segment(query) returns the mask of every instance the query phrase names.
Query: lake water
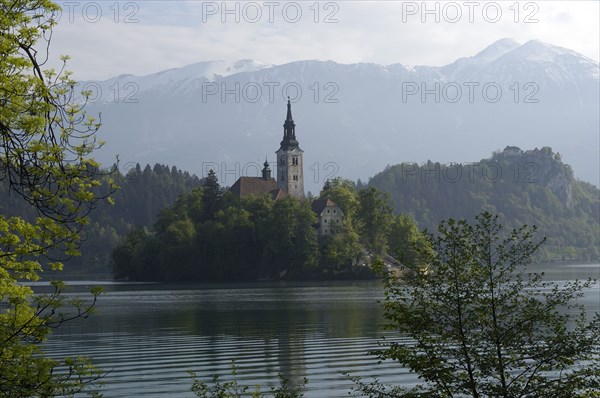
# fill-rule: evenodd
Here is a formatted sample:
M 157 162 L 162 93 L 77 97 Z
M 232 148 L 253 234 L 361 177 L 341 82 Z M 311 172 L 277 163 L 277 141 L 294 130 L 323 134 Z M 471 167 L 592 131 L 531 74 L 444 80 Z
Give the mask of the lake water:
M 356 282 L 304 283 L 271 283 L 231 285 L 205 284 L 194 285 L 138 284 L 105 284 L 106 293 L 100 297 L 95 316 L 60 327 L 45 345 L 46 352 L 52 356 L 89 355 L 99 367 L 111 372 L 106 376 L 103 391 L 105 398 L 136 397 L 193 397 L 188 370 L 194 370 L 207 382 L 215 373 L 227 379 L 233 358 L 239 367 L 237 380 L 246 385 L 260 384 L 266 387 L 275 383 L 280 372 L 297 384 L 305 377 L 309 378 L 305 397 L 345 397 L 352 384 L 343 373 L 368 377 L 375 376 L 384 382 L 413 383 L 417 379 L 405 370 L 393 364 L 378 365 L 375 357 L 367 353 L 376 348 L 379 338 L 385 334 L 392 338 L 398 338 L 382 330 L 382 311 L 377 301 L 384 298 L 380 283 L 373 281 Z M 547 274 L 548 279 L 559 280 L 600 276 L 600 265 L 554 266 Z M 596 285 L 585 292 L 584 302 L 590 313 L 600 310 L 600 288 Z M 93 282 L 72 283 L 74 294 L 98 283 Z

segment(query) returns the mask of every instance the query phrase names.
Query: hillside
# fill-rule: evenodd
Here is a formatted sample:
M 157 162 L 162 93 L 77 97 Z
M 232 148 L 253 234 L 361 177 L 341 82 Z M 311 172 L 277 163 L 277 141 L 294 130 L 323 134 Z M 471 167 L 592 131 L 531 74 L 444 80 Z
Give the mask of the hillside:
M 597 187 L 574 178 L 571 167 L 562 162 L 560 155 L 547 147 L 526 151 L 513 147 L 508 148 L 476 163 L 462 164 L 446 164 L 430 162 L 420 165 L 406 163 L 390 166 L 370 179 L 368 184 L 389 194 L 395 213 L 411 215 L 420 229 L 435 229 L 439 221 L 448 218 L 470 218 L 484 209 L 499 213 L 512 226 L 528 223 L 539 227 L 540 236 L 548 236 L 548 242 L 541 247 L 539 261 L 597 261 L 600 244 L 600 193 Z M 130 168 L 110 175 L 121 188 L 113 195 L 115 205 L 100 203 L 90 216 L 90 224 L 83 229 L 82 256 L 66 262 L 67 274 L 74 278 L 90 275 L 109 277 L 111 270 L 110 259 L 112 250 L 133 229 L 150 230 L 161 210 L 171 207 L 186 194 L 200 186 L 200 179 L 176 168 L 157 164 L 153 167 L 129 164 Z M 16 195 L 8 195 L 4 186 L 0 184 L 0 213 L 7 215 L 19 215 L 31 218 L 36 214 Z M 365 188 L 359 183 L 357 188 Z
M 511 227 L 526 223 L 539 227 L 539 234 L 548 238 L 547 244 L 542 247 L 539 260 L 561 261 L 566 260 L 598 260 L 600 241 L 600 194 L 597 187 L 574 178 L 572 168 L 561 160 L 560 154 L 554 152 L 548 147 L 524 151 L 516 147 L 506 147 L 503 151 L 494 153 L 491 157 L 475 163 L 463 164 L 445 164 L 429 162 L 421 165 L 406 163 L 390 166 L 370 179 L 368 184 L 389 193 L 396 212 L 411 214 L 420 228 L 434 229 L 440 220 L 448 218 L 470 218 L 485 208 L 506 218 Z
M 194 175 L 165 165 L 155 164 L 152 168 L 149 164 L 142 168 L 139 164 L 125 164 L 121 169 L 104 176 L 104 180 L 111 178 L 119 188 L 112 196 L 115 205 L 110 205 L 105 201 L 100 201 L 89 215 L 89 224 L 84 226 L 81 232 L 82 243 L 80 247 L 81 255 L 64 261 L 65 271 L 60 274 L 75 278 L 92 275 L 96 277 L 110 278 L 110 256 L 113 248 L 125 234 L 134 228 L 150 227 L 156 220 L 159 211 L 174 204 L 179 195 L 190 191 L 200 185 L 200 179 Z M 36 216 L 35 210 L 19 196 L 7 190 L 6 181 L 0 181 L 0 214 L 7 216 L 20 216 L 30 220 Z M 52 275 L 45 275 L 47 279 Z

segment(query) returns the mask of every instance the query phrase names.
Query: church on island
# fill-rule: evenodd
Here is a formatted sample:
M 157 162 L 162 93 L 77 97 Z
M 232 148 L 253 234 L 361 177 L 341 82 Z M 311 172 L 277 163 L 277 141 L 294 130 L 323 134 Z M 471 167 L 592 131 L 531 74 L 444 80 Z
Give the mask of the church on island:
M 291 103 L 288 97 L 286 118 L 283 125 L 284 129 L 283 136 L 279 149 L 276 151 L 277 159 L 275 178 L 272 177 L 269 163 L 266 159 L 260 177 L 241 176 L 229 189 L 235 196 L 241 198 L 253 195 L 270 195 L 273 200 L 279 200 L 289 195 L 302 200 L 306 200 L 304 189 L 303 158 L 303 152 L 296 137 L 295 124 L 292 116 Z M 332 225 L 343 223 L 343 211 L 330 198 L 312 200 L 311 206 L 318 218 L 318 225 L 315 226 L 320 236 L 330 234 Z

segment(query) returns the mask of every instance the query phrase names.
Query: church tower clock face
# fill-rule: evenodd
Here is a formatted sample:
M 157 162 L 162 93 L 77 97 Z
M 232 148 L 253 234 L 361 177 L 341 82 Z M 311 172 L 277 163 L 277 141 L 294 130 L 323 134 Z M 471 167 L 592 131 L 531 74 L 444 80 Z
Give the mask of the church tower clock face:
M 303 159 L 303 152 L 300 148 L 295 133 L 295 124 L 292 117 L 290 98 L 288 98 L 286 119 L 283 126 L 284 130 L 283 139 L 277 152 L 277 186 L 292 196 L 299 198 L 304 198 Z

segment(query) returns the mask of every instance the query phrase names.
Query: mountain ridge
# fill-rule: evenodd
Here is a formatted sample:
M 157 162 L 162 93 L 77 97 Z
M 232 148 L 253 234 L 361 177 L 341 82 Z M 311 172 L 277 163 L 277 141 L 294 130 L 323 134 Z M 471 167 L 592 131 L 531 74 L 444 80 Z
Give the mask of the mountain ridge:
M 90 80 L 83 82 L 111 82 L 117 79 L 128 77 L 140 78 L 148 78 L 170 73 L 192 69 L 197 73 L 200 66 L 205 67 L 209 72 L 211 67 L 227 72 L 234 68 L 232 73 L 212 73 L 218 77 L 225 77 L 234 75 L 238 73 L 253 72 L 258 70 L 294 64 L 319 63 L 343 66 L 362 65 L 368 65 L 387 69 L 400 67 L 409 72 L 415 71 L 419 69 L 436 70 L 442 71 L 456 65 L 471 61 L 475 61 L 480 64 L 489 64 L 500 58 L 515 52 L 521 57 L 530 57 L 533 48 L 542 61 L 550 61 L 550 55 L 571 55 L 594 64 L 598 70 L 598 62 L 575 51 L 566 48 L 545 43 L 537 39 L 533 39 L 521 44 L 512 39 L 504 38 L 496 41 L 472 56 L 459 58 L 451 63 L 442 66 L 410 65 L 399 62 L 388 64 L 382 64 L 369 62 L 343 63 L 330 60 L 318 60 L 314 59 L 293 61 L 280 64 L 264 64 L 252 59 L 244 59 L 228 62 L 221 60 L 213 60 L 201 61 L 179 67 L 166 69 L 143 75 L 123 74 L 100 81 Z M 207 75 L 200 73 L 196 77 L 209 79 Z M 546 57 L 541 57 L 541 50 L 545 50 Z
M 164 76 L 142 82 L 130 77 L 93 83 L 100 93 L 88 109 L 91 114 L 102 112 L 103 126 L 98 136 L 108 143 L 97 158 L 104 163 L 113 163 L 115 153 L 125 162 L 174 164 L 202 176 L 207 163 L 218 164 L 227 185 L 244 174 L 244 165 L 263 163 L 265 153 L 274 153 L 279 142 L 288 94 L 292 99 L 300 144 L 305 151 L 306 175 L 312 175 L 306 189 L 316 191 L 323 185 L 325 177 L 335 177 L 326 166 L 334 164 L 338 174 L 354 179 L 368 177 L 389 164 L 405 161 L 423 162 L 431 158 L 447 161 L 470 161 L 512 143 L 522 147 L 549 146 L 558 150 L 579 173 L 577 177 L 597 184 L 600 178 L 599 169 L 598 63 L 561 47 L 531 41 L 510 50 L 514 43 L 509 40 L 499 40 L 478 53 L 486 62 L 472 62 L 477 56 L 463 58 L 442 67 L 408 66 L 396 63 L 385 66 L 372 63 L 342 64 L 331 61 L 304 60 L 278 65 L 266 65 L 247 60 L 239 69 L 232 68 L 235 62 L 197 67 L 205 74 L 177 69 Z M 546 47 L 552 49 L 547 59 L 534 54 L 532 61 L 527 58 L 527 47 L 533 52 Z M 499 101 L 492 98 L 497 87 L 502 91 Z M 230 74 L 216 76 L 214 71 L 228 69 Z M 457 86 L 462 91 L 455 102 L 452 97 Z M 470 93 L 469 82 L 477 84 Z M 261 89 L 257 97 L 252 90 Z M 427 95 L 424 90 L 437 91 Z

